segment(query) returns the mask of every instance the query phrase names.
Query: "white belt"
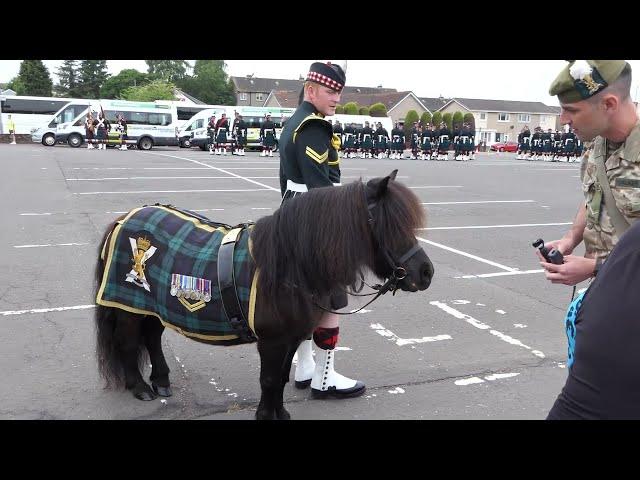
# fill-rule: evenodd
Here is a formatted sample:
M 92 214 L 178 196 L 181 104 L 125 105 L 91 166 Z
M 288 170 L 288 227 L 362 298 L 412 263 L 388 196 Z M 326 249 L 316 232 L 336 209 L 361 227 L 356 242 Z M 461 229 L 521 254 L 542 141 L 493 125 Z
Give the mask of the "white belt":
M 333 186 L 340 186 L 343 184 L 339 183 L 333 183 Z
M 308 192 L 308 188 L 307 188 L 306 184 L 300 184 L 292 181 L 288 179 L 287 182 L 287 190 L 291 191 L 305 193 L 303 192 Z

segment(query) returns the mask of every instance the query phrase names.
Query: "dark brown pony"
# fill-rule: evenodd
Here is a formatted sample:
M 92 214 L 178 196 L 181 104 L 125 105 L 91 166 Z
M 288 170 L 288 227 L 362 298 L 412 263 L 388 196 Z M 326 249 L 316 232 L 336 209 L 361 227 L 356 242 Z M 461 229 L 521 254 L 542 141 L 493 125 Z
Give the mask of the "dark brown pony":
M 405 186 L 395 181 L 396 170 L 390 176 L 373 179 L 366 183 L 358 181 L 345 186 L 314 189 L 285 203 L 270 216 L 261 218 L 256 224 L 251 235 L 254 261 L 260 272 L 254 321 L 261 364 L 260 380 L 261 397 L 256 414 L 256 419 L 290 419 L 289 414 L 283 406 L 283 390 L 289 378 L 292 359 L 300 343 L 311 335 L 323 313 L 321 307 L 328 308 L 332 292 L 356 288 L 363 273 L 371 272 L 392 287 L 411 292 L 428 289 L 434 272 L 432 263 L 415 239 L 415 230 L 425 225 L 425 215 L 419 199 Z M 162 351 L 161 338 L 164 327 L 157 318 L 128 312 L 115 308 L 98 305 L 96 314 L 97 330 L 97 353 L 99 369 L 108 386 L 125 387 L 141 400 L 151 400 L 158 396 L 171 396 L 169 370 Z M 152 365 L 151 388 L 143 379 L 139 366 L 146 349 Z M 99 259 L 96 271 L 99 286 L 106 264 Z M 115 223 L 107 229 L 103 243 L 114 227 Z

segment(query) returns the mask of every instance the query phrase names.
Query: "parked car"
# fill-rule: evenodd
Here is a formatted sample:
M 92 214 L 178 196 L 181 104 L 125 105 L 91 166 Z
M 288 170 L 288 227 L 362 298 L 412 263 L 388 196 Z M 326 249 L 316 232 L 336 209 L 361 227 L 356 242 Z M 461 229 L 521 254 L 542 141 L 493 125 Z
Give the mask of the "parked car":
M 518 148 L 518 143 L 516 142 L 506 141 L 508 142 L 499 142 L 492 145 L 491 144 L 490 150 L 492 151 L 507 152 L 517 152 Z

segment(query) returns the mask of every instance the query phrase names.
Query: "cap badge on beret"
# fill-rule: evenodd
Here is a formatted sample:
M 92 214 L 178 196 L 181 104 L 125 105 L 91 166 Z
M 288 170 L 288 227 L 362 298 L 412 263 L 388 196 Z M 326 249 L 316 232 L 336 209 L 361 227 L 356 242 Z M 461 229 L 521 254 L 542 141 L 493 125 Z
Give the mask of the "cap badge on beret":
M 569 69 L 569 73 L 574 80 L 575 87 L 583 98 L 589 98 L 599 91 L 603 89 L 607 86 L 607 82 L 603 79 L 598 70 L 593 67 L 585 60 L 578 60 L 573 63 Z

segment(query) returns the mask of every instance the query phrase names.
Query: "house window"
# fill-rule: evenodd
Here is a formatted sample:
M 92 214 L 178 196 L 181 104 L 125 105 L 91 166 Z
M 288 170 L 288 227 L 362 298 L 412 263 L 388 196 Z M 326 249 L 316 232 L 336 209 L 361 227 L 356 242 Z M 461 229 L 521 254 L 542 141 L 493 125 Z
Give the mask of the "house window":
M 505 142 L 508 142 L 509 140 L 509 134 L 505 134 L 503 136 L 503 140 L 501 141 Z
M 239 99 L 242 101 L 246 101 L 247 99 L 247 94 L 243 92 L 241 93 L 240 94 Z
M 501 122 L 505 122 L 509 121 L 510 117 L 511 116 L 507 113 L 498 113 L 498 121 Z
M 529 123 L 531 120 L 530 115 L 528 114 L 518 114 L 518 122 L 523 123 Z
M 479 115 L 479 119 L 482 120 L 486 120 L 486 112 L 481 112 Z
M 261 93 L 256 93 L 256 100 L 259 101 L 263 101 L 263 94 Z

